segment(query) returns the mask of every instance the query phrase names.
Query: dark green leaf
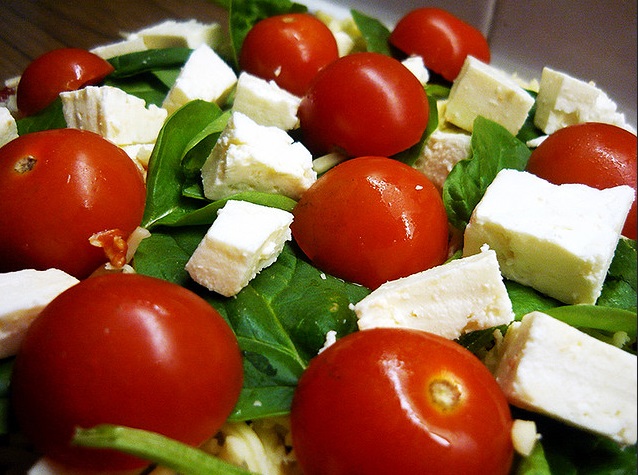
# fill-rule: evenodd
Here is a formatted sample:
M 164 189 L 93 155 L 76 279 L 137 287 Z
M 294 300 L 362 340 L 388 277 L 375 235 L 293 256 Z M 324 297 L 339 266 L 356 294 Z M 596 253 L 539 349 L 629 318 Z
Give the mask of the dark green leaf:
M 143 51 L 130 53 L 112 58 L 108 60 L 115 69 L 108 77 L 108 79 L 116 79 L 138 75 L 146 72 L 158 70 L 181 68 L 191 55 L 193 49 L 187 48 L 163 48 L 161 49 L 151 49 Z
M 59 96 L 53 103 L 37 114 L 19 119 L 16 121 L 18 133 L 20 135 L 45 130 L 66 128 L 67 126 L 63 113 L 62 102 Z
M 428 95 L 429 111 L 429 117 L 427 126 L 419 142 L 408 149 L 393 156 L 396 159 L 411 166 L 416 162 L 425 144 L 432 133 L 438 126 L 438 111 L 437 100 L 433 97 Z
M 119 79 L 115 78 L 105 80 L 105 85 L 116 87 L 123 90 L 127 93 L 142 99 L 145 101 L 147 106 L 153 104 L 159 107 L 161 106 L 169 90 L 155 75 L 148 73 L 132 77 L 123 78 Z
M 528 113 L 527 119 L 517 134 L 517 138 L 524 143 L 528 141 L 539 137 L 540 136 L 545 135 L 543 131 L 536 127 L 534 123 L 534 118 L 536 111 L 537 104 L 535 102 L 534 104 Z M 537 96 L 537 93 L 532 91 L 527 91 L 535 100 Z
M 361 33 L 366 43 L 366 48 L 368 52 L 373 52 L 383 54 L 388 56 L 392 56 L 388 41 L 391 32 L 386 26 L 377 19 L 371 17 L 359 11 L 353 9 L 351 12 L 352 17 L 357 27 Z
M 637 265 L 638 259 L 636 249 L 636 240 L 621 238 L 616 248 L 614 258 L 611 263 L 608 275 L 597 303 L 599 305 L 629 309 L 636 307 L 637 297 Z
M 510 280 L 504 280 L 510 300 L 511 300 L 516 319 L 519 320 L 525 315 L 533 311 L 544 311 L 564 304 L 531 288 Z
M 443 188 L 443 197 L 449 220 L 453 226 L 464 231 L 472 212 L 484 194 L 486 189 L 500 170 L 507 168 L 521 170 L 525 169 L 530 153 L 528 147 L 500 125 L 482 117 L 478 117 L 474 123 L 471 144 L 471 153 L 469 158 L 461 161 L 456 164 L 445 181 Z

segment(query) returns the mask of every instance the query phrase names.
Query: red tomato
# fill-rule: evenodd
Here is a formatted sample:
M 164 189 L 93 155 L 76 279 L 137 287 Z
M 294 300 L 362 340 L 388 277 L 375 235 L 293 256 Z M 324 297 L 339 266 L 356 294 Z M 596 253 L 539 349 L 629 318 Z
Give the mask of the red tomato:
M 429 69 L 439 74 L 449 81 L 453 81 L 457 76 L 467 56 L 471 55 L 484 62 L 489 63 L 491 55 L 487 41 L 480 31 L 447 11 L 437 8 L 424 7 L 413 10 L 403 17 L 397 24 L 389 38 L 391 44 L 406 54 L 421 56 Z
M 17 90 L 17 104 L 20 111 L 25 115 L 33 115 L 52 103 L 58 96 L 60 92 L 76 90 L 88 85 L 98 84 L 115 69 L 108 61 L 88 51 L 76 48 L 61 48 L 45 53 L 37 58 L 27 66 L 22 75 Z
M 155 431 L 192 445 L 201 444 L 221 427 L 237 401 L 242 384 L 243 370 L 239 347 L 233 332 L 222 317 L 204 300 L 189 290 L 165 281 L 137 274 L 111 274 L 87 279 L 59 295 L 42 312 L 29 329 L 16 359 L 12 380 L 12 401 L 20 427 L 37 448 L 51 458 L 69 466 L 113 471 L 144 466 L 147 462 L 120 453 L 69 446 L 75 427 L 89 428 L 104 422 Z
M 105 261 L 104 251 L 89 244 L 89 238 L 95 233 L 119 228 L 125 238 L 141 223 L 145 201 L 145 184 L 137 167 L 123 150 L 95 133 L 74 129 L 58 129 L 23 135 L 0 148 L 0 271 L 4 272 L 26 268 L 44 269 L 56 267 L 83 279 Z
M 273 80 L 281 87 L 296 95 L 303 96 L 309 84 L 319 70 L 339 57 L 337 44 L 333 35 L 326 25 L 312 15 L 301 13 L 297 14 L 287 14 L 270 17 L 260 21 L 247 33 L 241 48 L 239 60 L 241 69 L 267 80 Z
M 329 152 L 335 149 L 340 149 L 350 156 L 374 155 L 391 156 L 408 148 L 419 141 L 427 125 L 429 114 L 428 100 L 424 88 L 412 73 L 397 60 L 377 53 L 358 53 L 343 57 L 324 68 L 315 78 L 299 107 L 299 116 L 304 142 L 317 153 Z
M 538 147 L 532 152 L 527 167 L 528 171 L 555 184 L 580 183 L 601 189 L 622 185 L 632 186 L 636 191 L 637 136 L 628 131 L 613 125 L 598 123 L 586 123 L 566 127 L 553 133 Z M 634 201 L 623 230 L 623 235 L 636 240 L 636 201 Z
M 511 417 L 507 401 L 495 380 L 484 365 L 473 355 L 455 342 L 423 331 L 394 328 L 384 328 L 355 332 L 339 340 L 313 359 L 301 377 L 293 399 L 291 413 L 291 430 L 294 450 L 304 475 L 348 475 L 356 473 L 381 474 L 462 475 L 497 475 L 509 473 L 513 455 L 511 436 Z
M 374 289 L 386 281 L 406 276 L 440 264 L 446 259 L 448 243 L 448 223 L 441 197 L 432 183 L 420 172 L 398 161 L 383 157 L 361 157 L 343 162 L 318 179 L 314 185 L 304 193 L 293 211 L 292 234 L 298 245 L 314 264 L 333 275 Z

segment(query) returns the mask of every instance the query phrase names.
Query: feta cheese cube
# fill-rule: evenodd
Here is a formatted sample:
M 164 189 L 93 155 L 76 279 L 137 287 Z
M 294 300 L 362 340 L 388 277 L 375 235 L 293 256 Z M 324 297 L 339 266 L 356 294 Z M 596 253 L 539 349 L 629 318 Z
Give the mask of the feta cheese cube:
M 68 127 L 92 131 L 99 134 L 119 146 L 141 143 L 154 143 L 167 115 L 167 111 L 152 104 L 147 107 L 144 100 L 111 86 L 89 86 L 78 90 L 59 93 L 62 100 L 64 118 Z
M 237 112 L 233 112 L 225 129 L 222 133 L 201 170 L 205 197 L 211 200 L 217 200 L 242 191 L 257 191 L 282 194 L 296 200 L 316 181 L 317 175 L 312 166 L 312 155 L 301 143 L 295 141 L 284 131 L 275 127 L 261 126 L 243 114 Z
M 65 290 L 79 282 L 78 279 L 58 269 L 50 269 L 42 271 L 31 269 L 27 269 L 18 271 L 5 273 L 0 273 L 0 359 L 16 354 L 27 330 L 31 323 L 48 303 Z
M 516 81 L 499 70 L 468 55 L 458 76 L 455 80 L 451 88 L 445 114 L 446 120 L 463 129 L 472 132 L 474 120 L 479 116 L 483 116 L 501 125 L 515 136 L 525 122 L 535 101 Z
M 599 296 L 625 220 L 634 197 L 633 189 L 627 185 L 601 190 L 579 184 L 554 185 L 530 173 L 507 169 L 500 171 L 474 210 L 466 230 L 463 255 L 476 254 L 485 243 L 495 250 L 504 276 L 566 303 L 594 304 Z
M 413 55 L 403 60 L 402 63 L 405 66 L 414 74 L 422 85 L 426 85 L 429 80 L 429 72 L 421 56 Z
M 144 42 L 143 38 L 135 36 L 131 36 L 131 37 L 120 41 L 98 46 L 90 50 L 93 53 L 105 59 L 109 59 L 118 56 L 131 53 L 147 50 L 148 48 Z
M 189 58 L 182 68 L 175 82 L 169 91 L 163 103 L 163 107 L 171 114 L 188 102 L 197 99 L 216 103 L 221 105 L 237 82 L 237 76 L 230 66 L 211 48 L 207 45 L 203 44 L 193 51 Z
M 500 361 L 495 371 L 495 377 L 511 404 L 529 410 L 541 413 L 589 431 L 609 437 L 621 444 L 636 444 L 637 392 L 637 371 L 636 356 L 594 338 L 565 323 L 540 312 L 533 312 L 524 316 L 522 321 L 511 325 L 498 349 Z
M 128 39 L 142 38 L 145 44 L 148 49 L 177 47 L 182 47 L 194 49 L 206 44 L 212 48 L 218 47 L 223 40 L 224 33 L 221 27 L 218 23 L 203 24 L 195 20 L 180 21 L 168 20 L 161 23 L 142 29 L 135 33 L 128 35 Z
M 291 130 L 299 126 L 297 112 L 301 99 L 278 86 L 274 81 L 268 81 L 243 71 L 239 76 L 237 83 L 232 110 L 242 113 L 261 125 L 278 127 L 284 130 Z
M 436 129 L 428 138 L 426 143 L 415 162 L 414 167 L 420 171 L 441 191 L 444 183 L 448 175 L 456 163 L 469 157 L 471 148 L 471 136 L 466 133 L 461 133 Z
M 15 119 L 7 107 L 0 107 L 0 147 L 14 139 L 18 137 L 17 125 Z
M 592 82 L 588 83 L 547 67 L 545 67 L 542 72 L 537 99 L 537 106 L 534 118 L 535 125 L 548 134 L 567 126 L 587 122 L 600 122 L 612 124 L 629 130 L 635 134 L 635 129 L 626 123 L 624 114 L 617 112 L 617 105 L 601 90 Z
M 511 303 L 501 276 L 495 252 L 486 248 L 477 255 L 455 260 L 419 273 L 385 283 L 364 298 L 354 306 L 360 330 L 378 327 L 402 327 L 422 330 L 437 334 L 446 338 L 454 339 L 469 331 L 484 329 L 511 322 L 514 317 Z
M 219 211 L 216 219 L 186 265 L 186 270 L 195 281 L 209 289 L 228 297 L 235 295 L 251 281 L 260 271 L 274 262 L 281 252 L 286 241 L 291 239 L 290 225 L 294 216 L 286 211 L 237 200 L 229 200 Z

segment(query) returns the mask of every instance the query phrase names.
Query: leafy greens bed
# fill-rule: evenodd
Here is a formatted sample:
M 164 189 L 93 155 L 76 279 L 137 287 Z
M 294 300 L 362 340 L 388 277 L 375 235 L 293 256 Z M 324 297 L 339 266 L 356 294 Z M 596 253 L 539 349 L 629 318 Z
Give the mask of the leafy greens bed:
M 309 264 L 294 244 L 288 244 L 276 262 L 266 269 L 235 297 L 224 298 L 193 283 L 184 269 L 185 264 L 226 200 L 211 202 L 204 198 L 201 188 L 199 170 L 229 118 L 228 111 L 208 102 L 193 101 L 171 116 L 160 133 L 149 164 L 147 180 L 147 203 L 142 225 L 150 230 L 152 236 L 142 241 L 133 263 L 137 272 L 162 278 L 189 288 L 203 297 L 225 317 L 236 333 L 244 355 L 245 385 L 231 419 L 238 421 L 287 414 L 297 380 L 310 360 L 325 343 L 327 332 L 335 331 L 338 338 L 357 330 L 356 317 L 350 307 L 369 293 L 368 289 L 327 275 Z M 518 319 L 532 310 L 542 310 L 599 338 L 633 352 L 636 347 L 636 242 L 622 238 L 597 306 L 566 306 L 514 282 L 505 282 Z M 496 123 L 480 118 L 475 123 L 470 158 L 459 163 L 452 171 L 444 186 L 443 195 L 450 222 L 460 230 L 464 229 L 475 206 L 498 171 L 504 168 L 524 169 L 531 152 L 523 141 L 540 135 L 530 120 L 516 138 Z M 636 447 L 621 448 L 607 440 L 516 409 L 515 416 L 537 421 L 543 437 L 533 454 L 516 465 L 515 472 L 521 474 L 636 473 Z M 177 48 L 129 54 L 110 60 L 116 69 L 106 82 L 159 106 L 191 50 Z M 237 66 L 237 53 L 247 32 L 256 21 L 270 15 L 292 11 L 305 11 L 307 7 L 284 0 L 235 0 L 215 2 L 229 8 L 231 44 L 225 53 L 230 64 Z M 354 10 L 352 15 L 369 49 L 387 54 L 387 28 L 378 21 Z M 59 100 L 37 116 L 19 120 L 19 134 L 65 126 Z M 394 158 L 413 164 L 420 147 L 437 125 L 436 99 L 447 95 L 450 85 L 442 82 L 427 85 L 432 113 L 429 125 L 421 143 Z M 283 196 L 260 193 L 242 193 L 228 199 L 240 199 L 291 211 L 296 202 Z M 6 359 L 0 367 L 0 398 L 4 433 L 11 431 L 7 398 L 11 361 Z M 459 342 L 479 354 L 493 344 L 492 331 L 482 331 L 463 336 Z

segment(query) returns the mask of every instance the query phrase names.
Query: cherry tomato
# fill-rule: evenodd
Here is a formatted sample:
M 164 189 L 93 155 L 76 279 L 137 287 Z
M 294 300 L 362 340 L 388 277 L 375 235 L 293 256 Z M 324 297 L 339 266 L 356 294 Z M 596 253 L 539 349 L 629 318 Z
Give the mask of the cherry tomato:
M 142 175 L 134 163 L 123 150 L 95 133 L 73 129 L 58 129 L 22 135 L 0 149 L 0 271 L 4 272 L 26 268 L 43 269 L 57 267 L 79 278 L 86 277 L 106 260 L 103 250 L 90 244 L 88 239 L 95 233 L 119 228 L 125 238 L 141 223 L 145 202 L 145 186 Z
M 513 455 L 510 410 L 504 394 L 485 366 L 471 353 L 453 341 L 423 331 L 394 328 L 378 328 L 353 333 L 337 341 L 313 359 L 301 377 L 293 399 L 291 411 L 291 429 L 293 445 L 300 467 L 305 475 L 334 475 L 360 473 L 374 474 L 467 475 L 497 475 L 509 473 Z
M 310 14 L 299 13 L 273 16 L 260 21 L 249 31 L 242 44 L 239 60 L 240 66 L 243 70 L 267 80 L 273 80 L 281 87 L 298 96 L 303 96 L 309 84 L 319 70 L 339 57 L 338 48 L 334 36 L 325 24 Z
M 449 81 L 453 81 L 457 76 L 467 56 L 471 55 L 484 62 L 489 63 L 491 55 L 487 41 L 480 31 L 447 11 L 437 8 L 424 7 L 413 10 L 400 19 L 389 37 L 389 42 L 407 55 L 420 55 L 429 69 L 439 74 Z
M 585 123 L 562 128 L 550 135 L 540 146 L 533 150 L 527 166 L 528 171 L 555 184 L 580 183 L 601 189 L 622 185 L 632 186 L 636 191 L 637 136 L 628 131 L 614 125 L 599 123 Z M 636 240 L 636 201 L 634 201 L 624 226 L 623 235 Z
M 360 157 L 343 162 L 327 172 L 303 194 L 293 211 L 292 234 L 298 245 L 314 264 L 333 275 L 374 289 L 386 281 L 406 276 L 440 264 L 446 259 L 448 243 L 448 223 L 441 197 L 432 183 L 420 172 L 398 161 L 383 157 Z
M 304 143 L 316 153 L 326 153 L 338 148 L 351 156 L 376 155 L 391 156 L 410 147 L 419 141 L 427 125 L 429 114 L 428 100 L 424 88 L 412 73 L 397 60 L 377 53 L 357 53 L 343 57 L 324 68 L 315 78 L 300 105 L 298 111 Z
M 17 101 L 18 109 L 25 115 L 33 115 L 50 105 L 58 96 L 60 92 L 76 90 L 88 85 L 94 85 L 99 83 L 114 70 L 113 66 L 106 60 L 86 50 L 75 48 L 60 48 L 43 54 L 30 63 L 22 74 L 17 91 Z
M 187 289 L 159 279 L 136 274 L 112 274 L 86 279 L 58 296 L 46 307 L 28 330 L 16 360 L 12 380 L 12 401 L 20 427 L 37 448 L 52 459 L 69 466 L 113 471 L 144 466 L 147 462 L 123 454 L 68 445 L 76 427 L 90 428 L 103 422 L 155 431 L 191 445 L 201 444 L 220 428 L 236 403 L 242 386 L 243 372 L 241 354 L 234 334 L 223 318 L 206 301 Z

